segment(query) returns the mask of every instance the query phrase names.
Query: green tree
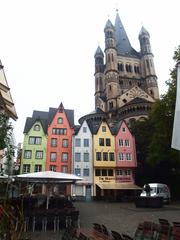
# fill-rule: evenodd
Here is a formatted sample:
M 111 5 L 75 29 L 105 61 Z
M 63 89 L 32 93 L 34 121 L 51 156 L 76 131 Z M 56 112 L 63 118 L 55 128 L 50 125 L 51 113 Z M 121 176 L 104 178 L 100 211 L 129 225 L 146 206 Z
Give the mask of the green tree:
M 159 100 L 154 103 L 148 119 L 143 122 L 135 122 L 131 127 L 136 139 L 139 166 L 141 167 L 137 171 L 137 179 L 145 182 L 150 181 L 161 181 L 165 183 L 171 184 L 178 179 L 180 175 L 179 171 L 180 167 L 180 163 L 179 156 L 177 151 L 171 148 L 172 131 L 173 127 L 174 115 L 176 96 L 177 71 L 175 66 L 171 71 L 170 75 L 171 77 L 166 83 L 168 87 L 167 92 L 161 96 L 160 100 Z M 173 58 L 177 64 L 180 59 L 180 45 L 176 50 Z
M 6 174 L 9 175 L 11 174 L 11 171 L 13 163 L 14 153 L 15 149 L 14 145 L 12 141 L 13 128 L 11 122 L 9 122 L 9 118 L 6 114 L 1 112 L 0 115 L 0 149 L 5 151 L 5 156 L 6 160 L 5 165 L 6 166 L 5 171 Z

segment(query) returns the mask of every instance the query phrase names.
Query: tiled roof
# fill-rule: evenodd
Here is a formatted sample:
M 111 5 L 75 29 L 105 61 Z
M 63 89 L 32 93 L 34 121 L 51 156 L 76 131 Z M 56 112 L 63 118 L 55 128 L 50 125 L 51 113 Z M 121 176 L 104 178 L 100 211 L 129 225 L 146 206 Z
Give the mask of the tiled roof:
M 101 124 L 101 121 L 99 121 L 87 120 L 87 123 L 92 134 L 96 134 Z
M 74 125 L 74 135 L 77 135 L 81 127 L 80 125 Z
M 41 124 L 45 134 L 47 133 L 48 123 L 47 124 L 47 119 L 39 118 L 40 117 L 35 117 L 33 118 L 30 117 L 26 118 L 26 121 L 23 133 L 28 133 L 34 124 L 35 122 L 39 121 Z
M 36 121 L 40 121 L 42 125 L 44 132 L 47 133 L 47 130 L 48 126 L 52 121 L 55 115 L 58 110 L 58 108 L 49 108 L 49 112 L 34 110 L 32 116 L 33 117 L 27 117 L 24 129 L 24 133 L 28 133 L 31 128 Z M 70 127 L 74 127 L 74 110 L 64 109 L 65 112 L 70 125 Z
M 100 56 L 104 57 L 103 51 L 101 49 L 99 45 L 96 51 L 94 56 L 100 55 Z

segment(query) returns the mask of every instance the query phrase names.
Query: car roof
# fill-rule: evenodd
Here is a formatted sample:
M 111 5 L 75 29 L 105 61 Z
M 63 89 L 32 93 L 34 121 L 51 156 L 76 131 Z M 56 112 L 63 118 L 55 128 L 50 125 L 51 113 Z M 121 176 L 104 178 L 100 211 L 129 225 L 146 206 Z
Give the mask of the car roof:
M 168 186 L 166 184 L 160 183 L 147 183 L 152 187 L 163 186 Z M 145 183 L 145 185 L 146 185 L 146 184 Z

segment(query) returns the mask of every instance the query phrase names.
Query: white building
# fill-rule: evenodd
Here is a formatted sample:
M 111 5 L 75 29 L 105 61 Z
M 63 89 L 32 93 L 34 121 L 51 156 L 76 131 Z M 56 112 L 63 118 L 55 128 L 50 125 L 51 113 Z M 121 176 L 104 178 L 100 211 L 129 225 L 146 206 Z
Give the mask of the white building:
M 86 121 L 84 121 L 81 126 L 77 126 L 77 128 L 75 128 L 75 133 L 73 137 L 73 152 L 72 165 L 73 173 L 78 176 L 83 178 L 83 180 L 75 183 L 72 188 L 72 195 L 75 195 L 77 199 L 83 199 L 90 200 L 93 195 L 93 174 L 92 172 L 93 170 L 92 142 L 92 135 L 89 127 Z

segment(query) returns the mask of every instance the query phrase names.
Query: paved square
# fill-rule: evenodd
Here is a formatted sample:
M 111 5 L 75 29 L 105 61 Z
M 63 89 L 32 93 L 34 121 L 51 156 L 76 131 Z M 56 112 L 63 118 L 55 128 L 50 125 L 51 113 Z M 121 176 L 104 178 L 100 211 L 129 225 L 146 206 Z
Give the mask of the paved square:
M 136 208 L 134 203 L 123 203 L 97 202 L 75 202 L 74 204 L 76 208 L 80 211 L 80 223 L 82 227 L 92 228 L 94 223 L 98 223 L 103 224 L 107 227 L 109 231 L 114 230 L 120 233 L 126 233 L 133 236 L 137 226 L 139 222 L 147 221 L 151 221 L 158 222 L 158 218 L 164 218 L 168 219 L 171 223 L 174 221 L 180 221 L 180 204 L 176 203 L 168 205 L 165 205 L 161 208 Z M 39 232 L 27 234 L 32 237 L 32 240 L 60 240 L 62 232 L 58 233 L 50 232 L 43 233 Z

